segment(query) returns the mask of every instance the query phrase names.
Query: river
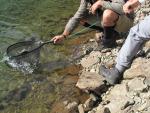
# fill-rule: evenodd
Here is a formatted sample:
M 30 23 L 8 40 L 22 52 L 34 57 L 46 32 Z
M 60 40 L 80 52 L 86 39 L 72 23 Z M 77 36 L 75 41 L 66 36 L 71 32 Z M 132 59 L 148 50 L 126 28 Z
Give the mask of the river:
M 0 66 L 0 113 L 68 113 L 64 108 L 63 103 L 65 101 L 71 102 L 75 101 L 80 103 L 86 99 L 87 95 L 82 92 L 75 87 L 78 77 L 78 73 L 82 66 L 67 63 L 72 53 L 74 47 L 75 47 L 86 39 L 75 39 L 66 41 L 64 45 L 47 45 L 42 48 L 40 61 L 42 65 L 40 69 L 35 72 L 31 74 L 25 74 L 18 70 L 9 67 L 3 60 L 7 47 L 12 44 L 22 40 L 32 38 L 30 37 L 35 37 L 43 41 L 49 40 L 51 38 L 51 34 L 60 34 L 63 30 L 65 25 L 68 20 L 74 13 L 79 5 L 80 0 L 0 0 L 0 61 L 1 59 Z

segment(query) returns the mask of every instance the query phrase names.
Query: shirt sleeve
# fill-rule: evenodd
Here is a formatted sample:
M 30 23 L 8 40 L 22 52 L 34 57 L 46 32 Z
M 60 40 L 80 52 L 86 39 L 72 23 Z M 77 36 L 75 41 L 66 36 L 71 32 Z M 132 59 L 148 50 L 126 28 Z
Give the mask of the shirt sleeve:
M 80 19 L 83 18 L 85 13 L 86 13 L 87 9 L 87 4 L 86 0 L 81 0 L 80 5 L 77 11 L 73 17 L 69 19 L 69 20 L 65 28 L 70 34 L 75 28 L 76 28 L 79 23 Z

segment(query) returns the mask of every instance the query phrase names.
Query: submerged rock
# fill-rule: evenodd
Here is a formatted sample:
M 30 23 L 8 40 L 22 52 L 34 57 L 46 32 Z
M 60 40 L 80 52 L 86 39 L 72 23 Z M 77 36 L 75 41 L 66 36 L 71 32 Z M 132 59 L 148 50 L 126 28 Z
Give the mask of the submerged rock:
M 4 101 L 8 103 L 8 102 L 13 101 L 20 101 L 24 99 L 25 99 L 25 98 L 31 89 L 31 85 L 30 84 L 26 84 L 21 87 L 10 92 L 4 99 Z

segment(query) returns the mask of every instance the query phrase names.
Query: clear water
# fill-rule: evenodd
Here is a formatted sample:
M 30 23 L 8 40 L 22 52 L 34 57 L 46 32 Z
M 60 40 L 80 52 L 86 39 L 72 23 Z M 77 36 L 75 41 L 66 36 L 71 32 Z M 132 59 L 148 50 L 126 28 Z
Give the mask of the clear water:
M 76 11 L 80 1 L 78 0 L 0 0 L 0 62 L 0 113 L 66 113 L 68 112 L 64 109 L 63 102 L 67 100 L 71 102 L 76 101 L 81 102 L 86 96 L 82 93 L 76 88 L 75 89 L 75 84 L 78 78 L 76 73 L 80 70 L 80 66 L 72 65 L 68 65 L 67 61 L 70 54 L 72 50 L 67 47 L 75 43 L 72 43 L 69 45 L 66 44 L 57 46 L 51 45 L 47 45 L 42 48 L 41 56 L 40 58 L 41 66 L 35 73 L 29 74 L 25 74 L 15 69 L 11 68 L 3 62 L 3 58 L 5 53 L 8 46 L 19 41 L 35 37 L 40 40 L 45 41 L 50 39 L 52 34 L 58 34 L 62 32 L 64 27 L 70 16 Z

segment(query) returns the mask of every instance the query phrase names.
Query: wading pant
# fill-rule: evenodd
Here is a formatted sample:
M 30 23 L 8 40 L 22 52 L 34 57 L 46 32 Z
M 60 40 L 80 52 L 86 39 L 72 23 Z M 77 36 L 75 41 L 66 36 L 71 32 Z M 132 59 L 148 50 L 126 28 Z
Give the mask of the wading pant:
M 130 29 L 129 35 L 128 36 L 125 42 L 120 51 L 116 60 L 116 68 L 121 72 L 122 72 L 127 68 L 129 68 L 134 57 L 137 53 L 141 47 L 144 42 L 148 40 L 150 40 L 150 16 L 147 16 L 146 18 L 139 23 Z

